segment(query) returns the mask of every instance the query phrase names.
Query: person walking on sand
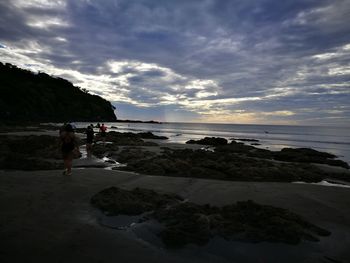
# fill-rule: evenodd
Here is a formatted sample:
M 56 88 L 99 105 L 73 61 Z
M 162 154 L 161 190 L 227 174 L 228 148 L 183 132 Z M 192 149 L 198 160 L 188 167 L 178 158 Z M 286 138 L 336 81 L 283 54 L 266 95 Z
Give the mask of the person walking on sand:
M 86 145 L 87 157 L 89 158 L 91 157 L 92 149 L 92 145 L 94 137 L 93 125 L 92 124 L 88 126 L 87 125 L 86 134 Z
M 68 123 L 60 133 L 62 155 L 64 163 L 64 170 L 63 174 L 68 176 L 72 174 L 72 163 L 74 156 L 75 152 L 79 152 L 78 147 L 76 136 L 75 136 L 73 127 L 69 124 Z
M 104 122 L 100 127 L 100 133 L 102 138 L 103 144 L 103 145 L 105 144 L 105 140 L 107 128 L 104 124 Z

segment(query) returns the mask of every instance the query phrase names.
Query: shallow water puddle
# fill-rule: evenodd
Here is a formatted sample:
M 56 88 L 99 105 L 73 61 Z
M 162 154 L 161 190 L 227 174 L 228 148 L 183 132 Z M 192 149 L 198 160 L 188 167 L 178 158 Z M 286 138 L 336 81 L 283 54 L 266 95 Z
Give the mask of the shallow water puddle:
M 164 245 L 159 235 L 163 228 L 161 224 L 156 221 L 151 219 L 145 220 L 144 215 L 134 216 L 127 216 L 123 215 L 115 216 L 107 216 L 99 212 L 98 221 L 102 226 L 114 229 L 118 231 L 124 231 L 129 237 L 139 241 L 150 247 L 159 251 L 159 253 L 165 253 L 172 257 L 180 258 L 201 262 L 245 262 L 250 263 L 261 262 L 278 263 L 283 262 L 287 263 L 304 262 L 332 262 L 327 259 L 338 260 L 333 262 L 343 262 L 343 258 L 339 257 L 345 250 L 350 241 L 348 237 L 344 239 L 344 229 L 335 229 L 335 227 L 329 227 L 333 230 L 331 238 L 321 238 L 319 242 L 314 242 L 304 241 L 297 245 L 291 245 L 280 243 L 261 242 L 259 243 L 250 243 L 238 241 L 232 241 L 226 240 L 220 237 L 214 237 L 206 245 L 201 246 L 190 244 L 178 249 L 167 249 Z M 340 237 L 345 241 L 340 244 L 336 244 Z
M 330 182 L 326 180 L 323 180 L 323 181 L 316 183 L 309 183 L 301 181 L 293 182 L 291 183 L 302 184 L 309 184 L 323 186 L 331 187 L 335 187 L 350 188 L 350 185 L 346 184 L 337 183 L 333 182 Z
M 95 209 L 98 223 L 105 227 L 113 229 L 117 232 L 122 231 L 130 238 L 138 241 L 160 253 L 165 253 L 171 258 L 186 259 L 186 262 L 193 260 L 193 262 L 245 262 L 250 263 L 261 262 L 278 263 L 283 262 L 287 263 L 304 262 L 348 262 L 344 261 L 350 242 L 349 229 L 344 226 L 324 224 L 333 233 L 328 237 L 321 237 L 319 242 L 302 241 L 299 245 L 291 245 L 280 243 L 265 242 L 253 243 L 226 240 L 217 236 L 213 237 L 206 245 L 202 246 L 191 244 L 186 245 L 182 248 L 172 249 L 168 249 L 163 243 L 159 235 L 164 228 L 164 226 L 149 216 L 150 212 L 135 216 L 128 216 L 124 215 L 114 216 L 108 216 Z
M 75 160 L 73 164 L 75 168 L 89 168 L 94 167 L 103 168 L 108 170 L 112 170 L 113 168 L 120 167 L 125 167 L 126 165 L 127 164 L 122 164 L 110 158 L 106 157 L 104 157 L 101 159 L 94 156 L 89 157 L 87 156 L 86 145 L 81 145 L 79 148 L 80 154 L 81 152 L 81 156 L 80 158 Z
M 116 216 L 108 216 L 98 211 L 97 214 L 99 224 L 105 227 L 111 228 L 116 230 L 120 230 L 124 231 L 129 234 L 130 237 L 138 240 L 150 246 L 158 248 L 164 248 L 163 244 L 160 238 L 159 239 L 159 234 L 163 228 L 161 224 L 155 220 L 147 218 L 147 213 L 135 216 L 120 215 Z

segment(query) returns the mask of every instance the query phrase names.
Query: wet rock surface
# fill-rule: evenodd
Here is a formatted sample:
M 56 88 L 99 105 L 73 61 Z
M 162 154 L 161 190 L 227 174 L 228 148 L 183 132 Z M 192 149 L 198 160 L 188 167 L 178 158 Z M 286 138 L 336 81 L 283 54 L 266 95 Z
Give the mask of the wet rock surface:
M 158 146 L 158 144 L 154 142 L 148 142 L 143 140 L 143 138 L 146 139 L 162 139 L 162 140 L 167 137 L 156 136 L 151 133 L 142 133 L 140 134 L 128 132 L 123 133 L 119 132 L 111 131 L 106 134 L 106 136 L 105 140 L 109 142 L 112 142 L 117 145 L 122 146 Z M 102 140 L 102 137 L 98 133 L 96 136 L 96 140 Z
M 136 163 L 140 160 L 147 160 L 157 156 L 157 154 L 153 152 L 145 150 L 135 147 L 127 147 L 120 151 L 120 153 L 116 155 L 112 155 L 118 162 L 123 163 L 127 163 L 132 166 L 135 161 Z
M 333 160 L 337 157 L 336 156 L 332 154 L 324 152 L 320 152 L 309 148 L 298 148 L 294 149 L 290 148 L 284 148 L 280 151 L 275 153 L 274 155 L 274 159 L 283 161 L 296 162 L 316 163 L 332 165 L 333 166 L 339 166 L 348 169 L 350 168 L 348 164 L 346 162 L 339 160 Z
M 60 146 L 59 139 L 56 137 L 44 135 L 36 136 L 33 135 L 29 136 L 16 136 L 4 135 L 0 137 L 0 168 L 5 169 L 35 170 L 41 170 L 58 169 L 64 167 L 61 161 L 62 157 L 60 150 Z
M 40 135 L 30 135 L 26 136 L 12 135 L 0 135 L 0 169 L 7 169 L 32 170 L 41 170 L 60 169 L 63 167 L 62 160 L 62 154 L 60 150 L 60 141 L 58 136 Z M 108 157 L 119 151 L 119 146 L 129 145 L 134 146 L 157 146 L 157 143 L 144 141 L 142 138 L 160 139 L 164 140 L 167 137 L 153 135 L 153 134 L 149 132 L 137 134 L 135 133 L 127 133 L 109 132 L 107 134 L 106 141 L 110 141 L 113 143 L 95 143 L 92 148 L 92 153 L 99 158 Z M 38 125 L 27 130 L 27 131 L 32 129 L 36 131 L 42 129 L 57 130 L 59 126 L 43 125 Z M 78 140 L 79 145 L 85 144 L 85 139 Z M 98 133 L 95 140 L 100 142 L 101 138 Z M 79 132 L 84 132 L 86 129 L 80 129 Z M 77 155 L 76 158 L 81 157 Z
M 310 162 L 332 164 L 347 168 L 348 164 L 340 160 L 328 159 L 336 156 L 326 153 L 320 152 L 310 149 L 291 149 L 287 148 L 277 152 L 257 148 L 253 146 L 234 141 L 229 144 L 216 146 L 214 151 L 183 149 L 178 150 L 164 147 L 160 148 L 164 151 L 160 154 L 155 154 L 141 148 L 127 149 L 119 153 L 118 161 L 128 165 L 122 169 L 144 174 L 185 177 L 194 177 L 224 180 L 245 181 L 264 181 L 287 182 L 301 181 L 308 182 L 319 182 L 325 179 L 331 178 L 350 181 L 350 176 L 346 171 L 334 173 L 330 171 L 325 171 Z
M 92 154 L 99 158 L 108 157 L 114 153 L 115 152 L 119 151 L 119 147 L 114 143 L 109 143 L 107 144 L 94 144 L 92 148 Z
M 258 142 L 260 141 L 256 139 L 244 138 L 239 139 L 241 138 L 232 138 L 230 139 L 236 141 L 251 142 Z
M 281 163 L 270 160 L 255 158 L 236 153 L 221 151 L 209 152 L 211 151 L 185 149 L 179 150 L 164 149 L 164 152 L 160 155 L 156 155 L 140 149 L 135 149 L 132 151 L 125 151 L 120 153 L 119 162 L 126 162 L 127 166 L 123 169 L 144 174 L 170 176 L 206 178 L 212 179 L 242 181 L 264 181 L 287 182 L 299 181 L 312 182 L 318 182 L 327 177 L 332 177 L 329 173 L 324 172 L 315 166 L 305 163 L 296 164 L 292 163 Z
M 209 145 L 215 146 L 220 145 L 225 145 L 227 144 L 227 140 L 223 138 L 217 137 L 205 137 L 205 138 L 198 140 L 190 140 L 185 143 L 188 144 L 192 144 Z
M 136 188 L 130 191 L 121 189 L 116 187 L 110 187 L 94 195 L 91 199 L 91 203 L 94 207 L 98 208 L 107 214 L 113 216 L 122 214 L 129 215 L 138 215 L 143 213 L 149 211 L 157 209 L 162 206 L 170 204 L 182 200 L 180 196 L 169 194 L 160 194 L 152 190 Z
M 220 236 L 228 240 L 235 240 L 254 243 L 263 241 L 272 242 L 278 242 L 290 244 L 299 244 L 302 240 L 315 241 L 319 241 L 319 236 L 330 236 L 330 232 L 315 225 L 305 220 L 296 214 L 288 210 L 271 206 L 258 204 L 250 200 L 238 202 L 234 204 L 219 207 L 207 205 L 200 205 L 189 202 L 184 202 L 181 197 L 173 194 L 161 194 L 151 190 L 136 188 L 130 191 L 112 187 L 98 193 L 91 198 L 91 204 L 109 215 L 138 215 L 147 212 L 151 212 L 149 216 L 160 222 L 164 227 L 159 234 L 164 244 L 168 247 L 172 248 L 185 246 L 187 244 L 205 245 L 209 240 L 215 236 Z
M 350 167 L 347 163 L 341 160 L 335 160 L 336 156 L 332 154 L 324 152 L 320 152 L 313 149 L 307 148 L 284 148 L 280 151 L 271 151 L 264 149 L 257 148 L 251 145 L 246 145 L 240 142 L 232 141 L 231 143 L 226 145 L 224 144 L 216 146 L 215 152 L 228 153 L 239 153 L 244 154 L 249 157 L 253 157 L 265 159 L 272 159 L 280 161 L 291 162 L 312 163 L 329 164 L 327 165 L 337 166 L 349 169 Z M 196 144 L 202 144 L 202 140 L 198 141 L 195 141 Z M 214 145 L 212 144 L 208 143 L 208 145 Z
M 141 132 L 143 133 L 138 133 L 139 136 L 143 139 L 154 139 L 165 140 L 169 139 L 169 138 L 165 136 L 160 136 L 152 134 L 154 133 L 148 132 Z

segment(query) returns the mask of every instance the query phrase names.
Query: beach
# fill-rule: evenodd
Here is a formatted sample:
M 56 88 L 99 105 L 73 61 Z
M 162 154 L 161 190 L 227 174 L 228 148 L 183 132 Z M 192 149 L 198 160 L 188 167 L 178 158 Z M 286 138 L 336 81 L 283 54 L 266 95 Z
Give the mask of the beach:
M 264 262 L 349 262 L 350 230 L 350 188 L 344 187 L 349 183 L 332 178 L 330 186 L 301 183 L 265 181 L 261 178 L 256 181 L 244 181 L 233 178 L 229 180 L 186 176 L 180 176 L 174 173 L 169 176 L 152 173 L 156 171 L 145 170 L 152 174 L 143 174 L 135 170 L 125 171 L 114 169 L 122 169 L 115 160 L 131 152 L 127 163 L 142 161 L 145 154 L 154 158 L 164 158 L 163 152 L 172 151 L 171 156 L 178 151 L 200 151 L 202 158 L 212 155 L 209 147 L 197 144 L 187 144 L 169 143 L 165 140 L 153 139 L 146 139 L 142 141 L 136 136 L 131 141 L 119 136 L 126 136 L 112 133 L 106 138 L 114 141 L 106 145 L 100 156 L 88 159 L 84 153 L 80 159 L 74 160 L 73 176 L 69 177 L 62 175 L 62 170 L 49 166 L 51 170 L 46 170 L 42 167 L 32 171 L 21 171 L 17 169 L 0 170 L 0 184 L 1 234 L 0 257 L 3 262 L 23 262 L 24 260 L 42 262 L 75 262 L 79 261 L 94 262 Z M 180 249 L 170 249 L 164 246 L 158 235 L 157 226 L 153 221 L 139 222 L 137 217 L 122 216 L 116 217 L 107 217 L 90 204 L 91 197 L 100 191 L 113 186 L 130 191 L 137 187 L 154 190 L 158 192 L 177 194 L 187 201 L 202 205 L 208 204 L 220 207 L 242 201 L 251 200 L 260 204 L 287 209 L 308 221 L 331 232 L 330 236 L 320 236 L 318 242 L 303 241 L 294 245 L 275 242 L 261 242 L 255 243 L 225 240 L 215 236 L 205 245 L 189 244 Z M 332 175 L 340 174 L 348 176 L 350 170 L 340 167 L 323 164 L 317 165 Z M 46 135 L 56 136 L 58 132 L 54 131 L 11 132 L 11 136 Z M 272 163 L 284 169 L 284 162 L 261 159 L 258 164 Z M 246 154 L 244 146 L 238 144 L 241 153 L 221 153 L 226 154 L 242 155 Z M 257 157 L 244 157 L 250 166 Z M 157 163 L 166 170 L 168 163 Z M 135 145 L 122 146 L 126 141 Z M 102 146 L 96 143 L 95 150 Z M 100 158 L 107 153 L 108 157 Z M 136 164 L 133 169 L 139 169 Z M 297 167 L 302 165 L 293 163 Z M 60 163 L 54 160 L 55 165 Z M 80 148 L 84 150 L 83 143 Z
M 89 203 L 91 196 L 98 191 L 110 186 L 117 186 L 127 189 L 139 187 L 176 193 L 194 202 L 222 205 L 241 200 L 253 199 L 259 202 L 289 209 L 316 223 L 331 230 L 333 234 L 330 238 L 332 242 L 327 241 L 327 236 L 319 243 L 313 246 L 310 253 L 303 250 L 308 241 L 297 246 L 275 246 L 294 254 L 294 260 L 301 256 L 305 257 L 302 262 L 328 262 L 325 257 L 332 258 L 345 263 L 350 255 L 348 249 L 350 242 L 350 190 L 333 187 L 279 183 L 226 182 L 201 179 L 148 176 L 122 172 L 97 169 L 75 169 L 72 178 L 66 178 L 60 175 L 60 171 L 44 171 L 30 172 L 14 171 L 0 172 L 1 188 L 1 257 L 3 262 L 20 262 L 24 260 L 42 262 L 75 262 L 79 261 L 96 262 L 172 262 L 211 262 L 214 258 L 219 262 L 233 262 L 231 256 L 220 255 L 220 248 L 207 253 L 195 246 L 190 254 L 191 247 L 181 251 L 167 251 L 132 235 L 127 231 L 111 229 L 100 225 L 98 216 Z M 271 247 L 266 249 L 267 255 L 260 251 L 261 244 L 255 244 L 250 247 L 252 252 L 256 251 L 255 260 L 271 258 Z M 293 262 L 293 258 L 285 258 L 286 262 Z

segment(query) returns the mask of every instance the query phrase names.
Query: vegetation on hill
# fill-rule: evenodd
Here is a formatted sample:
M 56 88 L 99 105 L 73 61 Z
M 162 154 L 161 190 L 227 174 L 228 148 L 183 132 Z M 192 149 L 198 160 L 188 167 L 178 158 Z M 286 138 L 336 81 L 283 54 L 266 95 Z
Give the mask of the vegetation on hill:
M 78 121 L 116 121 L 116 117 L 114 113 L 114 108 L 110 102 L 96 95 L 91 95 L 84 89 L 75 86 L 70 82 L 62 78 L 54 77 L 44 73 L 34 73 L 30 71 L 22 69 L 8 63 L 4 64 L 0 62 L 0 121 L 12 121 L 43 122 L 47 121 L 51 122 Z

